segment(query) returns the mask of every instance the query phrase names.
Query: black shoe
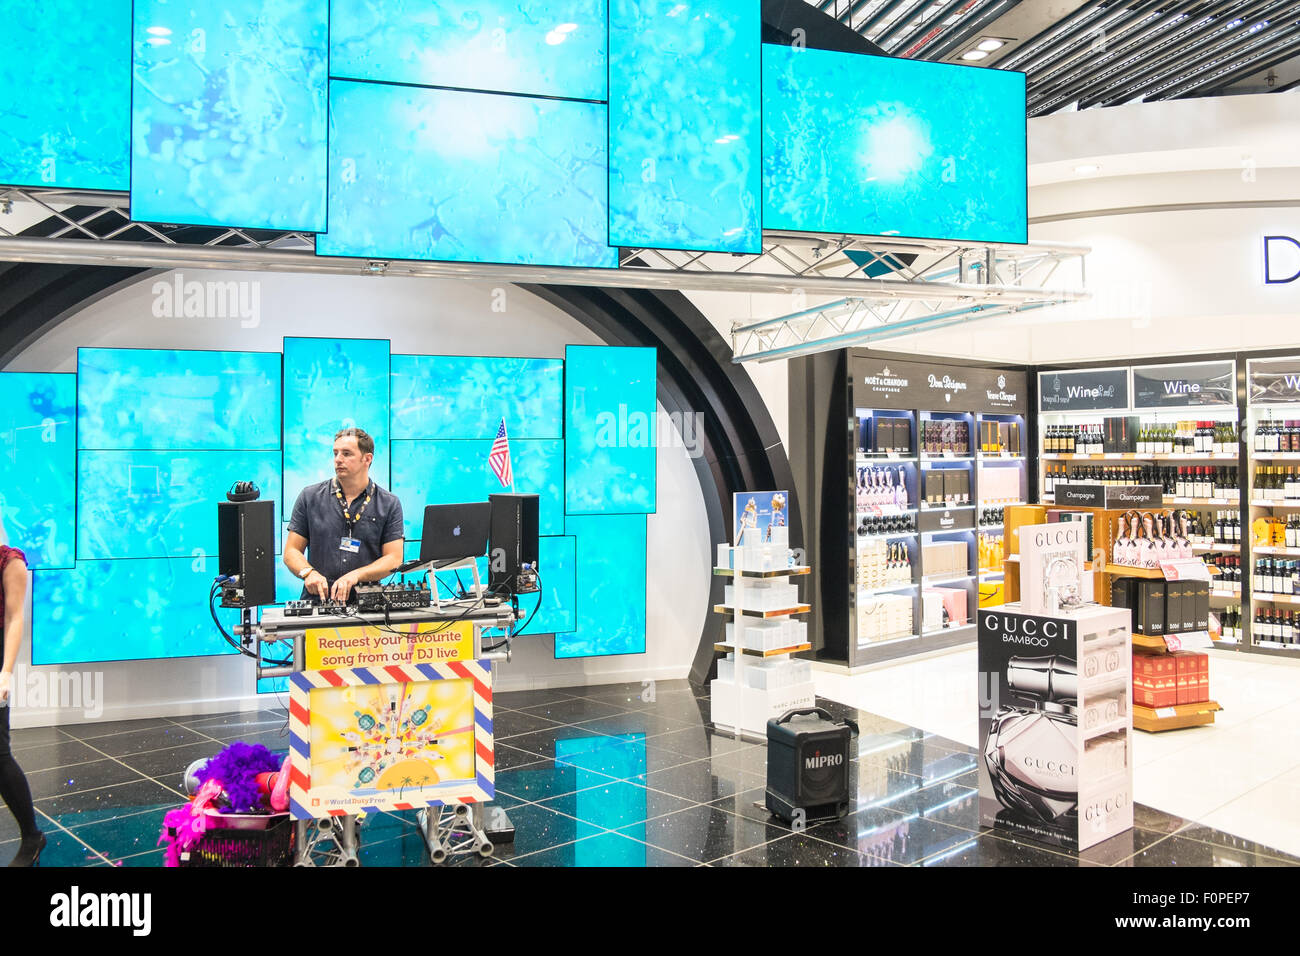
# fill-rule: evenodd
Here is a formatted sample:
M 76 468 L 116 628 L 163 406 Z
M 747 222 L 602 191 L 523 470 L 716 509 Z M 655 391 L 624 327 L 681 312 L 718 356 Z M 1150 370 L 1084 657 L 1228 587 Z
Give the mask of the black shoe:
M 18 851 L 8 867 L 32 867 L 37 865 L 42 851 L 48 843 L 43 833 L 39 833 L 33 837 L 23 837 Z

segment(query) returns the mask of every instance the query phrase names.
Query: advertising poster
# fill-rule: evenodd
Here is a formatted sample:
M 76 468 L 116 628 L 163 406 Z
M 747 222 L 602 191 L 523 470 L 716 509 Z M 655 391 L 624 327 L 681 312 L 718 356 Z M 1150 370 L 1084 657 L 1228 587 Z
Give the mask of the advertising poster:
M 473 659 L 473 625 L 470 621 L 452 622 L 395 623 L 381 626 L 361 626 L 309 629 L 305 632 L 304 655 L 304 669 L 314 671 L 340 668 L 379 667 L 397 664 L 444 663 Z
M 751 492 L 734 495 L 734 526 L 735 532 L 734 545 L 783 544 L 788 541 L 788 513 L 787 508 L 789 497 L 787 491 L 770 491 L 766 492 Z
M 425 664 L 301 672 L 290 676 L 290 809 L 295 819 L 318 819 L 330 816 L 492 800 L 495 794 L 490 664 L 484 660 L 440 665 Z

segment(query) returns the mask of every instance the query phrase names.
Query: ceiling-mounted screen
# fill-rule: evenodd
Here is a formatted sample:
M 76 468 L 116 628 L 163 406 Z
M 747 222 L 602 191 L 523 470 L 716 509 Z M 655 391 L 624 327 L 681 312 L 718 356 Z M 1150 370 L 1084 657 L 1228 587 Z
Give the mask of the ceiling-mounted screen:
M 131 0 L 48 0 L 5 4 L 0 40 L 0 184 L 85 190 L 127 190 L 129 181 L 130 51 Z
M 330 71 L 336 77 L 484 91 L 605 101 L 607 93 L 606 0 L 390 0 L 382 4 L 369 0 L 331 0 Z
M 760 204 L 760 9 L 753 0 L 610 0 L 610 241 L 613 245 L 755 254 L 761 251 Z
M 131 187 L 131 218 L 141 221 L 321 232 L 325 228 L 326 115 L 329 0 L 134 0 Z
M 618 251 L 608 246 L 608 183 L 607 108 L 602 104 L 333 80 L 330 89 L 331 114 L 329 231 L 317 240 L 318 255 L 616 268 Z
M 1027 242 L 1025 75 L 1009 71 L 764 44 L 763 49 L 763 229 L 805 232 L 880 235 L 986 242 L 1021 243 Z

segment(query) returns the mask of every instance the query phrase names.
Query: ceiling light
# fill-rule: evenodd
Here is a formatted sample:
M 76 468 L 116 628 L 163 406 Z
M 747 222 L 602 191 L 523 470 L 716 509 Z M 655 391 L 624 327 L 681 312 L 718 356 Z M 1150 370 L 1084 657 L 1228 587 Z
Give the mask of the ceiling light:
M 578 24 L 574 23 L 564 23 L 555 28 L 557 32 L 566 34 L 578 29 Z
M 164 26 L 154 26 L 147 28 L 146 32 L 151 35 L 158 36 L 168 36 L 172 33 L 171 29 Z
M 974 49 L 962 54 L 961 59 L 967 61 L 976 61 L 981 60 L 987 57 L 988 53 L 985 51 Z
M 1006 41 L 994 38 L 985 38 L 977 45 L 976 49 L 987 52 L 991 52 L 1004 46 Z
M 557 30 L 549 31 L 545 36 L 545 42 L 549 45 L 555 46 L 564 42 L 566 38 L 566 34 Z
M 1098 164 L 1082 164 L 1074 167 L 1074 172 L 1079 175 L 1089 175 L 1097 173 L 1101 168 Z

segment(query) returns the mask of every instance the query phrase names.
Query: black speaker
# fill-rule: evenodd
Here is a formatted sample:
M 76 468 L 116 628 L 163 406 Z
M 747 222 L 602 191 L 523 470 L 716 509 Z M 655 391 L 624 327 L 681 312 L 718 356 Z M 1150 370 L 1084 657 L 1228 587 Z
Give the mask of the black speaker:
M 851 736 L 857 730 L 851 721 L 836 721 L 825 709 L 814 707 L 789 711 L 781 717 L 769 720 L 767 726 L 767 784 L 765 805 L 770 812 L 788 822 L 795 818 L 795 811 L 803 809 L 803 820 L 846 815 L 849 800 L 848 781 Z
M 513 593 L 520 569 L 525 563 L 537 567 L 539 543 L 539 496 L 535 494 L 503 494 L 488 495 L 492 507 L 489 546 L 489 588 L 494 591 Z
M 218 570 L 221 575 L 238 575 L 243 595 L 242 605 L 248 607 L 275 604 L 274 501 L 259 501 L 245 502 L 219 502 L 218 507 L 219 558 Z

